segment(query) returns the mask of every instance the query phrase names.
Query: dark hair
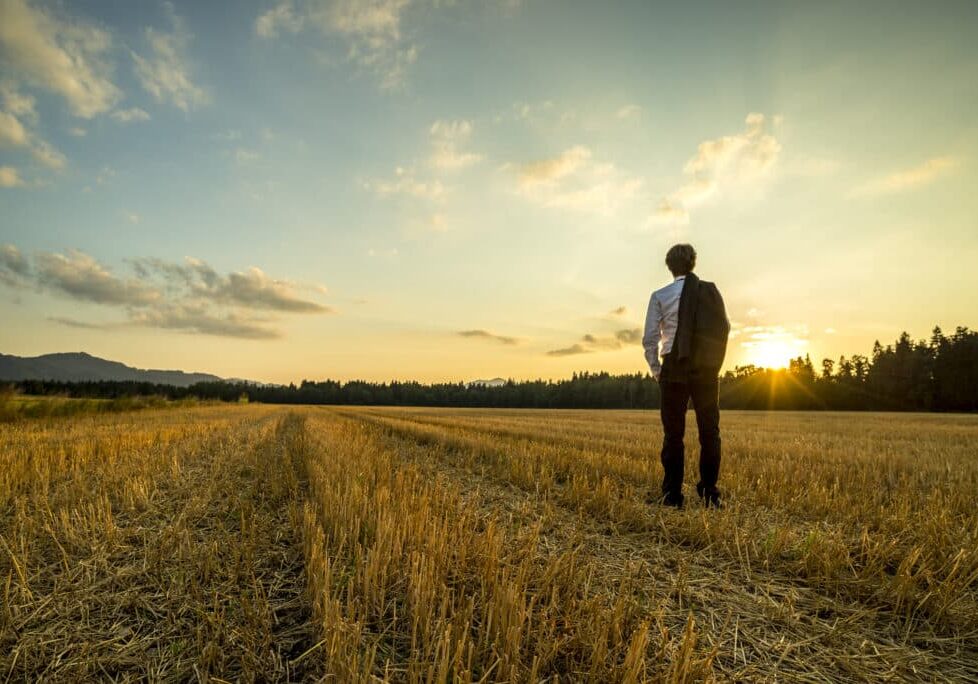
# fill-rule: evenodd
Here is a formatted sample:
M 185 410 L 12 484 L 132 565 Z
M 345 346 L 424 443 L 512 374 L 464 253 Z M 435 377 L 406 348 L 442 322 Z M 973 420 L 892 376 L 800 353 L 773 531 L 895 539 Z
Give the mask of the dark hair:
M 696 260 L 696 252 L 692 245 L 688 244 L 676 244 L 668 250 L 665 259 L 665 263 L 673 275 L 677 277 L 689 274 L 695 268 Z

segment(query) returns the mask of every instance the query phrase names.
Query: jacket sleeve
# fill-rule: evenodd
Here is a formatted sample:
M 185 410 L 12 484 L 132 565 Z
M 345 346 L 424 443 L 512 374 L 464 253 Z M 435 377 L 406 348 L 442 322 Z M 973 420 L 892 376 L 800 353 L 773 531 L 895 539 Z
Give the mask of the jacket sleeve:
M 650 296 L 642 342 L 646 359 L 653 377 L 658 379 L 661 371 L 661 366 L 659 358 L 659 346 L 661 335 L 662 309 L 654 293 Z

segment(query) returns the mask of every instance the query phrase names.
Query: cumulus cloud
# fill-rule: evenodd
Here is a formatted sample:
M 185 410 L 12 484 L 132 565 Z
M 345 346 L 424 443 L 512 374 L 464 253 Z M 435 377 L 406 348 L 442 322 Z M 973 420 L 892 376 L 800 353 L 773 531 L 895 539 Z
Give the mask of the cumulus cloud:
M 111 112 L 110 116 L 117 121 L 124 123 L 136 122 L 150 120 L 150 115 L 144 110 L 134 106 L 133 108 L 117 110 Z
M 515 345 L 519 343 L 518 338 L 496 334 L 486 330 L 480 329 L 459 331 L 457 334 L 462 337 L 474 339 L 482 339 L 491 341 L 506 345 Z
M 25 184 L 18 171 L 16 168 L 8 166 L 0 166 L 0 187 L 7 188 L 19 187 L 25 185 Z
M 577 144 L 555 157 L 529 162 L 519 167 L 519 191 L 527 198 L 545 207 L 566 209 L 605 215 L 612 215 L 623 205 L 634 198 L 644 185 L 642 179 L 624 174 L 612 164 L 594 162 L 591 149 Z
M 567 347 L 551 350 L 545 353 L 549 356 L 559 357 L 590 353 L 598 351 L 609 351 L 621 349 L 626 346 L 641 344 L 642 332 L 639 328 L 618 329 L 613 335 L 603 336 L 591 334 L 586 334 L 582 336 L 579 342 Z
M 272 278 L 259 268 L 253 267 L 245 271 L 221 274 L 204 261 L 188 257 L 182 265 L 157 259 L 139 259 L 132 262 L 137 273 L 145 279 L 158 279 L 164 288 L 171 290 L 185 290 L 195 297 L 222 304 L 238 305 L 249 309 L 273 311 L 288 313 L 326 313 L 331 311 L 328 307 L 299 296 L 297 285 L 290 281 Z
M 220 273 L 204 261 L 189 258 L 181 264 L 151 258 L 136 259 L 129 262 L 135 277 L 121 277 L 89 255 L 77 250 L 69 250 L 63 253 L 43 252 L 34 255 L 33 264 L 13 245 L 0 246 L 0 283 L 17 288 L 32 286 L 39 290 L 118 309 L 124 312 L 126 320 L 110 324 L 94 324 L 73 319 L 56 319 L 58 323 L 80 327 L 99 328 L 132 325 L 248 339 L 273 339 L 281 336 L 281 331 L 269 325 L 275 318 L 258 318 L 257 312 L 277 314 L 319 314 L 331 312 L 330 308 L 301 296 L 300 290 L 322 288 L 302 287 L 290 281 L 272 278 L 256 267 L 239 272 Z
M 779 141 L 769 132 L 768 119 L 761 113 L 750 113 L 745 120 L 745 130 L 737 134 L 704 141 L 700 143 L 694 156 L 686 162 L 683 171 L 686 180 L 681 186 L 660 201 L 653 214 L 653 220 L 662 223 L 683 224 L 688 222 L 690 209 L 702 204 L 726 188 L 742 188 L 768 177 L 777 162 L 782 147 Z
M 156 289 L 134 279 L 124 279 L 117 276 L 90 256 L 78 250 L 68 250 L 65 254 L 44 252 L 37 255 L 34 260 L 37 280 L 40 285 L 79 300 L 89 301 L 99 304 L 138 306 L 146 305 L 161 299 L 161 293 Z
M 168 32 L 149 27 L 145 28 L 145 39 L 149 49 L 145 56 L 133 52 L 134 68 L 137 77 L 145 90 L 151 94 L 158 102 L 169 103 L 185 112 L 205 104 L 210 100 L 208 94 L 193 81 L 187 51 L 191 37 L 182 20 L 175 12 L 170 3 L 165 3 L 170 19 L 172 30 Z
M 477 163 L 482 160 L 482 155 L 467 151 L 463 149 L 472 133 L 473 125 L 471 121 L 465 120 L 458 120 L 452 121 L 438 120 L 430 128 L 430 133 L 433 150 L 430 163 L 436 168 L 449 171 L 462 169 Z
M 104 58 L 113 45 L 109 32 L 77 20 L 64 20 L 23 0 L 0 0 L 0 45 L 3 61 L 11 76 L 63 97 L 74 115 L 87 119 L 110 109 L 120 99 L 120 92 L 110 79 L 111 70 Z
M 948 156 L 930 158 L 915 167 L 894 172 L 878 179 L 873 180 L 858 188 L 853 193 L 858 196 L 870 196 L 893 193 L 909 190 L 928 185 L 954 169 L 959 164 L 955 158 Z
M 393 89 L 403 84 L 407 68 L 416 61 L 418 51 L 416 46 L 405 41 L 401 31 L 402 16 L 411 0 L 306 0 L 298 2 L 284 0 L 256 18 L 255 33 L 264 38 L 273 38 L 283 33 L 297 33 L 307 28 L 315 29 L 325 36 L 342 38 L 347 46 L 346 59 L 377 76 L 383 89 Z

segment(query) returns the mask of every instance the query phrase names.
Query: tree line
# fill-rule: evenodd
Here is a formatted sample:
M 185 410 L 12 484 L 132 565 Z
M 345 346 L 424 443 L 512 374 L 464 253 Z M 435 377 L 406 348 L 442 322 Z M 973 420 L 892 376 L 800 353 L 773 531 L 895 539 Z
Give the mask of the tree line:
M 978 332 L 960 326 L 949 336 L 936 327 L 929 340 L 913 341 L 906 332 L 886 348 L 876 341 L 871 356 L 855 355 L 834 360 L 824 358 L 817 369 L 808 356 L 793 359 L 786 369 L 773 370 L 740 365 L 720 378 L 720 407 L 734 409 L 978 411 Z M 13 383 L 17 390 L 26 394 L 105 398 L 137 396 L 159 396 L 174 399 L 190 398 L 289 404 L 380 405 L 505 408 L 659 408 L 659 385 L 647 374 L 619 374 L 581 372 L 568 379 L 511 381 L 499 386 L 457 383 L 334 381 L 303 381 L 297 385 L 262 385 L 240 382 L 206 382 L 183 387 L 136 382 L 63 382 L 36 380 Z

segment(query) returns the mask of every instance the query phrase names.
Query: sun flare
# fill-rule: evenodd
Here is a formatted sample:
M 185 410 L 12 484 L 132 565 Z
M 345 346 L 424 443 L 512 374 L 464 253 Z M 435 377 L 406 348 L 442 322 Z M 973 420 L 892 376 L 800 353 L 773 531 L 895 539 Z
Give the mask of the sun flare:
M 797 355 L 796 347 L 789 342 L 781 340 L 766 340 L 756 344 L 749 352 L 750 363 L 756 366 L 773 369 L 781 369 L 787 367 L 790 360 Z

